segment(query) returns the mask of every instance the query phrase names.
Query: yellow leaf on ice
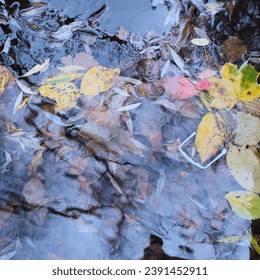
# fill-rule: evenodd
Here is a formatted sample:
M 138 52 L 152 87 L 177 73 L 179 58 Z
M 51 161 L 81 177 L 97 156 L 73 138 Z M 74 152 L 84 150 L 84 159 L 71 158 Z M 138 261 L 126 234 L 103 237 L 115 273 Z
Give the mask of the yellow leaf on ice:
M 231 173 L 237 182 L 244 188 L 249 191 L 260 192 L 260 161 L 253 151 L 249 148 L 248 149 L 244 147 L 239 148 L 233 145 L 231 145 L 228 152 L 227 157 L 227 164 Z
M 215 77 L 213 77 L 208 80 L 214 84 L 210 87 L 209 95 L 214 98 L 213 99 L 209 106 L 219 109 L 227 108 L 231 109 L 238 101 L 238 96 L 234 88 L 234 85 L 232 81 L 226 78 L 218 79 Z
M 116 77 L 120 74 L 120 69 L 116 68 L 117 69 L 111 69 L 106 67 L 100 66 L 95 66 L 97 67 L 93 67 L 87 71 L 82 80 L 80 91 L 82 93 L 86 95 L 91 96 L 97 95 L 100 93 L 108 91 L 112 86 L 115 81 Z
M 55 107 L 57 111 L 65 111 L 72 108 L 76 107 L 77 99 L 78 99 L 80 95 L 79 90 L 73 83 L 69 82 L 67 83 L 59 83 L 55 85 L 47 84 L 42 86 L 38 88 L 39 91 L 42 96 L 47 97 L 53 100 L 57 103 Z
M 196 147 L 201 159 L 202 163 L 206 161 L 212 157 L 212 156 L 218 152 L 219 148 L 219 146 L 223 145 L 226 136 L 224 131 L 220 130 L 217 124 L 215 116 L 211 113 L 207 113 L 203 118 L 200 123 L 198 127 L 197 133 L 195 141 Z

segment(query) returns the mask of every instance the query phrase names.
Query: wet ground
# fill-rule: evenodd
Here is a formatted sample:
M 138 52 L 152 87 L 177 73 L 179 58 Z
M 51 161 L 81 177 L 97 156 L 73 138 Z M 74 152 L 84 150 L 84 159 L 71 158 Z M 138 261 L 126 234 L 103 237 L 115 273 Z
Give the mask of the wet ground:
M 258 255 L 251 247 L 248 239 L 238 242 L 217 242 L 222 239 L 231 236 L 245 236 L 249 232 L 259 237 L 258 219 L 253 222 L 241 219 L 232 212 L 224 194 L 242 189 L 229 172 L 224 156 L 206 169 L 200 169 L 187 161 L 180 153 L 178 147 L 190 134 L 196 130 L 205 110 L 196 97 L 171 103 L 158 83 L 163 71 L 166 76 L 183 75 L 183 71 L 188 70 L 191 79 L 195 79 L 199 72 L 209 68 L 218 71 L 225 62 L 232 62 L 240 65 L 248 59 L 259 70 L 260 41 L 259 24 L 259 1 L 238 1 L 228 13 L 228 1 L 216 11 L 208 10 L 201 6 L 184 1 L 180 9 L 180 17 L 174 17 L 170 23 L 164 25 L 175 1 L 118 1 L 114 0 L 86 1 L 16 1 L 2 1 L 0 13 L 1 65 L 10 71 L 9 84 L 0 98 L 0 166 L 3 170 L 0 174 L 0 259 L 214 259 L 258 259 Z M 23 98 L 29 97 L 27 104 L 14 113 L 14 105 L 20 90 L 14 80 L 36 65 L 44 62 L 48 58 L 52 59 L 47 71 L 24 78 L 23 83 L 34 90 L 44 78 L 57 74 L 56 68 L 72 64 L 88 68 L 98 65 L 121 69 L 120 77 L 134 78 L 134 80 L 122 79 L 119 84 L 129 95 L 120 94 L 112 88 L 108 93 L 98 95 L 92 98 L 81 97 L 78 101 L 78 107 L 67 112 L 54 114 L 54 101 L 24 92 Z M 209 46 L 201 48 L 190 43 L 195 31 L 208 37 L 212 42 Z M 172 46 L 185 63 L 185 69 L 181 69 L 170 61 L 171 56 L 168 46 Z M 116 109 L 134 103 L 142 103 L 135 109 L 120 113 Z

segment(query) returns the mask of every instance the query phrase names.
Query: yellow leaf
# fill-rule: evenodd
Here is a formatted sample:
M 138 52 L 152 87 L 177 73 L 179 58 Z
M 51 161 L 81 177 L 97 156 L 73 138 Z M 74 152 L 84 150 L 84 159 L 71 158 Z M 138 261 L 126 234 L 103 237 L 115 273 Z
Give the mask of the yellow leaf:
M 65 111 L 70 109 L 76 107 L 77 99 L 78 99 L 80 95 L 79 90 L 73 83 L 69 82 L 67 83 L 59 83 L 55 85 L 47 84 L 42 86 L 38 88 L 39 91 L 42 96 L 47 97 L 53 100 L 57 103 L 55 107 L 56 111 Z
M 200 156 L 202 163 L 206 161 L 210 158 L 219 150 L 219 146 L 223 145 L 224 141 L 226 137 L 225 132 L 219 129 L 216 120 L 215 116 L 211 113 L 207 113 L 203 118 L 200 123 L 198 127 L 196 138 L 195 142 L 197 150 Z
M 243 236 L 238 236 L 234 235 L 236 236 L 230 236 L 217 240 L 217 242 L 224 243 L 234 243 L 239 242 L 245 239 L 245 237 Z
M 115 81 L 116 77 L 120 74 L 120 69 L 116 68 L 117 69 L 111 69 L 106 67 L 100 66 L 96 66 L 87 71 L 82 80 L 80 91 L 82 93 L 89 96 L 93 96 L 106 91 L 110 89 Z
M 237 65 L 232 64 L 228 63 L 227 63 L 223 65 L 221 70 L 220 71 L 221 77 L 227 79 L 231 79 L 235 77 L 233 76 L 236 76 L 238 72 L 238 68 Z
M 253 102 L 254 99 L 259 98 L 260 98 L 260 85 L 253 85 L 247 89 L 241 89 L 239 93 L 239 98 L 241 101 L 252 102 Z
M 6 67 L 2 66 L 0 66 L 0 96 L 2 95 L 8 82 L 9 77 L 9 73 Z
M 213 97 L 213 99 L 209 106 L 219 109 L 227 108 L 231 109 L 238 101 L 238 96 L 235 90 L 233 82 L 230 80 L 225 78 L 219 79 L 213 77 L 208 80 L 214 84 L 210 87 L 209 95 Z
M 249 191 L 260 192 L 260 161 L 253 151 L 244 147 L 239 148 L 233 145 L 231 145 L 228 152 L 227 157 L 227 164 L 231 173 L 237 182 L 244 188 Z

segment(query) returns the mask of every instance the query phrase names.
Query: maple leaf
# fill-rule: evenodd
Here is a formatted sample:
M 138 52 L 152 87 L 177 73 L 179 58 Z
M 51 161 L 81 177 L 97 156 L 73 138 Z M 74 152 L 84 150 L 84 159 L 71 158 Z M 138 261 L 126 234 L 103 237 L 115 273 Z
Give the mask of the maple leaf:
M 108 91 L 111 88 L 115 81 L 117 76 L 120 74 L 120 69 L 116 68 L 117 69 L 113 69 L 102 66 L 97 66 L 89 69 L 82 79 L 80 91 L 81 93 L 89 96 L 93 96 L 98 94 L 104 92 Z
M 212 77 L 208 79 L 213 85 L 208 89 L 210 95 L 214 98 L 209 106 L 219 109 L 226 108 L 231 109 L 239 101 L 253 102 L 255 99 L 260 97 L 260 86 L 257 81 L 259 74 L 253 66 L 247 64 L 243 65 L 238 69 L 237 66 L 229 63 L 226 63 L 222 68 L 220 72 L 221 78 Z

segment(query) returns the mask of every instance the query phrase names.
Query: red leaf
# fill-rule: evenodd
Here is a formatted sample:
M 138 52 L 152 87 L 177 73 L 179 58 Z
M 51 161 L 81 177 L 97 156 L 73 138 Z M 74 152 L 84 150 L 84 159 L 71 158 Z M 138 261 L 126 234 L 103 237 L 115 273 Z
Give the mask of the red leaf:
M 212 82 L 211 82 L 207 80 L 200 80 L 195 86 L 197 90 L 207 90 L 212 86 Z
M 162 85 L 164 88 L 167 94 L 173 99 L 187 99 L 198 94 L 194 86 L 188 79 L 184 77 L 179 77 L 175 76 L 173 77 L 166 77 L 162 79 Z

